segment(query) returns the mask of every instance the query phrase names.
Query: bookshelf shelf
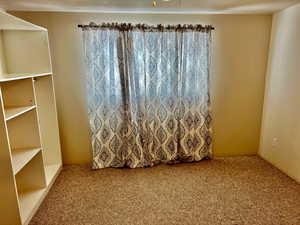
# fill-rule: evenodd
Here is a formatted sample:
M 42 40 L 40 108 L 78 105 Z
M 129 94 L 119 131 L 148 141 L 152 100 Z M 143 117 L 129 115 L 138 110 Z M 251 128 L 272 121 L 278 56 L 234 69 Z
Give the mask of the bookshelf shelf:
M 11 107 L 4 109 L 5 111 L 5 117 L 6 121 L 10 120 L 23 114 L 36 108 L 36 106 L 24 106 L 20 107 Z
M 12 151 L 12 161 L 14 174 L 17 174 L 31 159 L 41 151 L 41 148 L 26 148 L 24 149 L 16 149 Z

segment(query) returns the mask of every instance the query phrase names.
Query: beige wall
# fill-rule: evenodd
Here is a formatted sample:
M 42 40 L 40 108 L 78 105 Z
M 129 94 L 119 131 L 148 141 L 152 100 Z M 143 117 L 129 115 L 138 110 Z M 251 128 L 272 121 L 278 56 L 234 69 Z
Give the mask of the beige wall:
M 260 148 L 259 154 L 264 158 L 295 179 L 300 182 L 300 91 L 300 3 L 298 5 L 287 9 L 274 15 L 272 30 L 268 69 L 266 80 L 266 85 L 265 100 Z
M 265 73 L 269 43 L 269 39 L 272 16 L 254 15 L 170 15 L 98 14 L 74 13 L 42 13 L 18 12 L 14 14 L 36 24 L 47 27 L 49 31 L 54 70 L 62 146 L 64 163 L 85 163 L 91 160 L 85 96 L 85 78 L 83 63 L 81 31 L 77 28 L 77 24 L 86 24 L 92 21 L 99 23 L 104 21 L 119 22 L 130 22 L 137 23 L 142 22 L 152 24 L 165 23 L 195 23 L 212 24 L 217 28 L 214 32 L 213 61 L 211 80 L 211 90 L 214 118 L 214 151 L 216 156 L 241 155 L 247 155 L 256 154 L 258 150 L 264 90 Z

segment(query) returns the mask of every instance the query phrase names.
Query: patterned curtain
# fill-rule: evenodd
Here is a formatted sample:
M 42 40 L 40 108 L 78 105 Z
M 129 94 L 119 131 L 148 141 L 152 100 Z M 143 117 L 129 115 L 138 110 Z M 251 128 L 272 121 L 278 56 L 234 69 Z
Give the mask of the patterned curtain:
M 87 70 L 88 112 L 92 135 L 93 163 L 93 169 L 109 167 L 122 167 L 127 166 L 132 168 L 150 166 L 163 162 L 173 163 L 180 161 L 197 161 L 211 156 L 211 124 L 209 90 L 209 77 L 211 32 L 209 27 L 189 26 L 150 27 L 125 25 L 121 26 L 112 25 L 93 27 L 89 26 L 83 27 L 83 37 L 85 58 Z

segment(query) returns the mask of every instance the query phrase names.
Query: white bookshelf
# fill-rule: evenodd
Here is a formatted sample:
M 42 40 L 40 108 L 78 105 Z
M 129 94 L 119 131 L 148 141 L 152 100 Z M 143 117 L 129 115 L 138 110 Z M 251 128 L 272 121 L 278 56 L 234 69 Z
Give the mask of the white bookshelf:
M 60 172 L 62 165 L 56 107 L 48 39 L 48 34 L 46 29 L 17 18 L 4 12 L 0 12 L 0 178 L 0 225 L 24 225 L 28 224 L 40 205 Z

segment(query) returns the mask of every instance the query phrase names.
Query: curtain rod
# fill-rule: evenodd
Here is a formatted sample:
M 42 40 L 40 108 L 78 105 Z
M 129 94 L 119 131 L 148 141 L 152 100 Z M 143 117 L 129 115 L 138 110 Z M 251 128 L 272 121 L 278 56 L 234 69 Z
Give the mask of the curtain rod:
M 156 25 L 138 24 L 124 23 L 107 23 L 97 24 L 93 22 L 89 23 L 91 24 L 86 25 L 82 24 L 78 24 L 78 28 L 83 28 L 81 29 L 88 28 L 115 28 L 127 30 L 135 28 L 146 29 L 155 29 L 159 30 L 168 29 L 186 29 L 211 30 L 215 30 L 215 28 L 211 25 L 192 24 L 188 24 L 168 25 L 164 25 L 160 24 Z

